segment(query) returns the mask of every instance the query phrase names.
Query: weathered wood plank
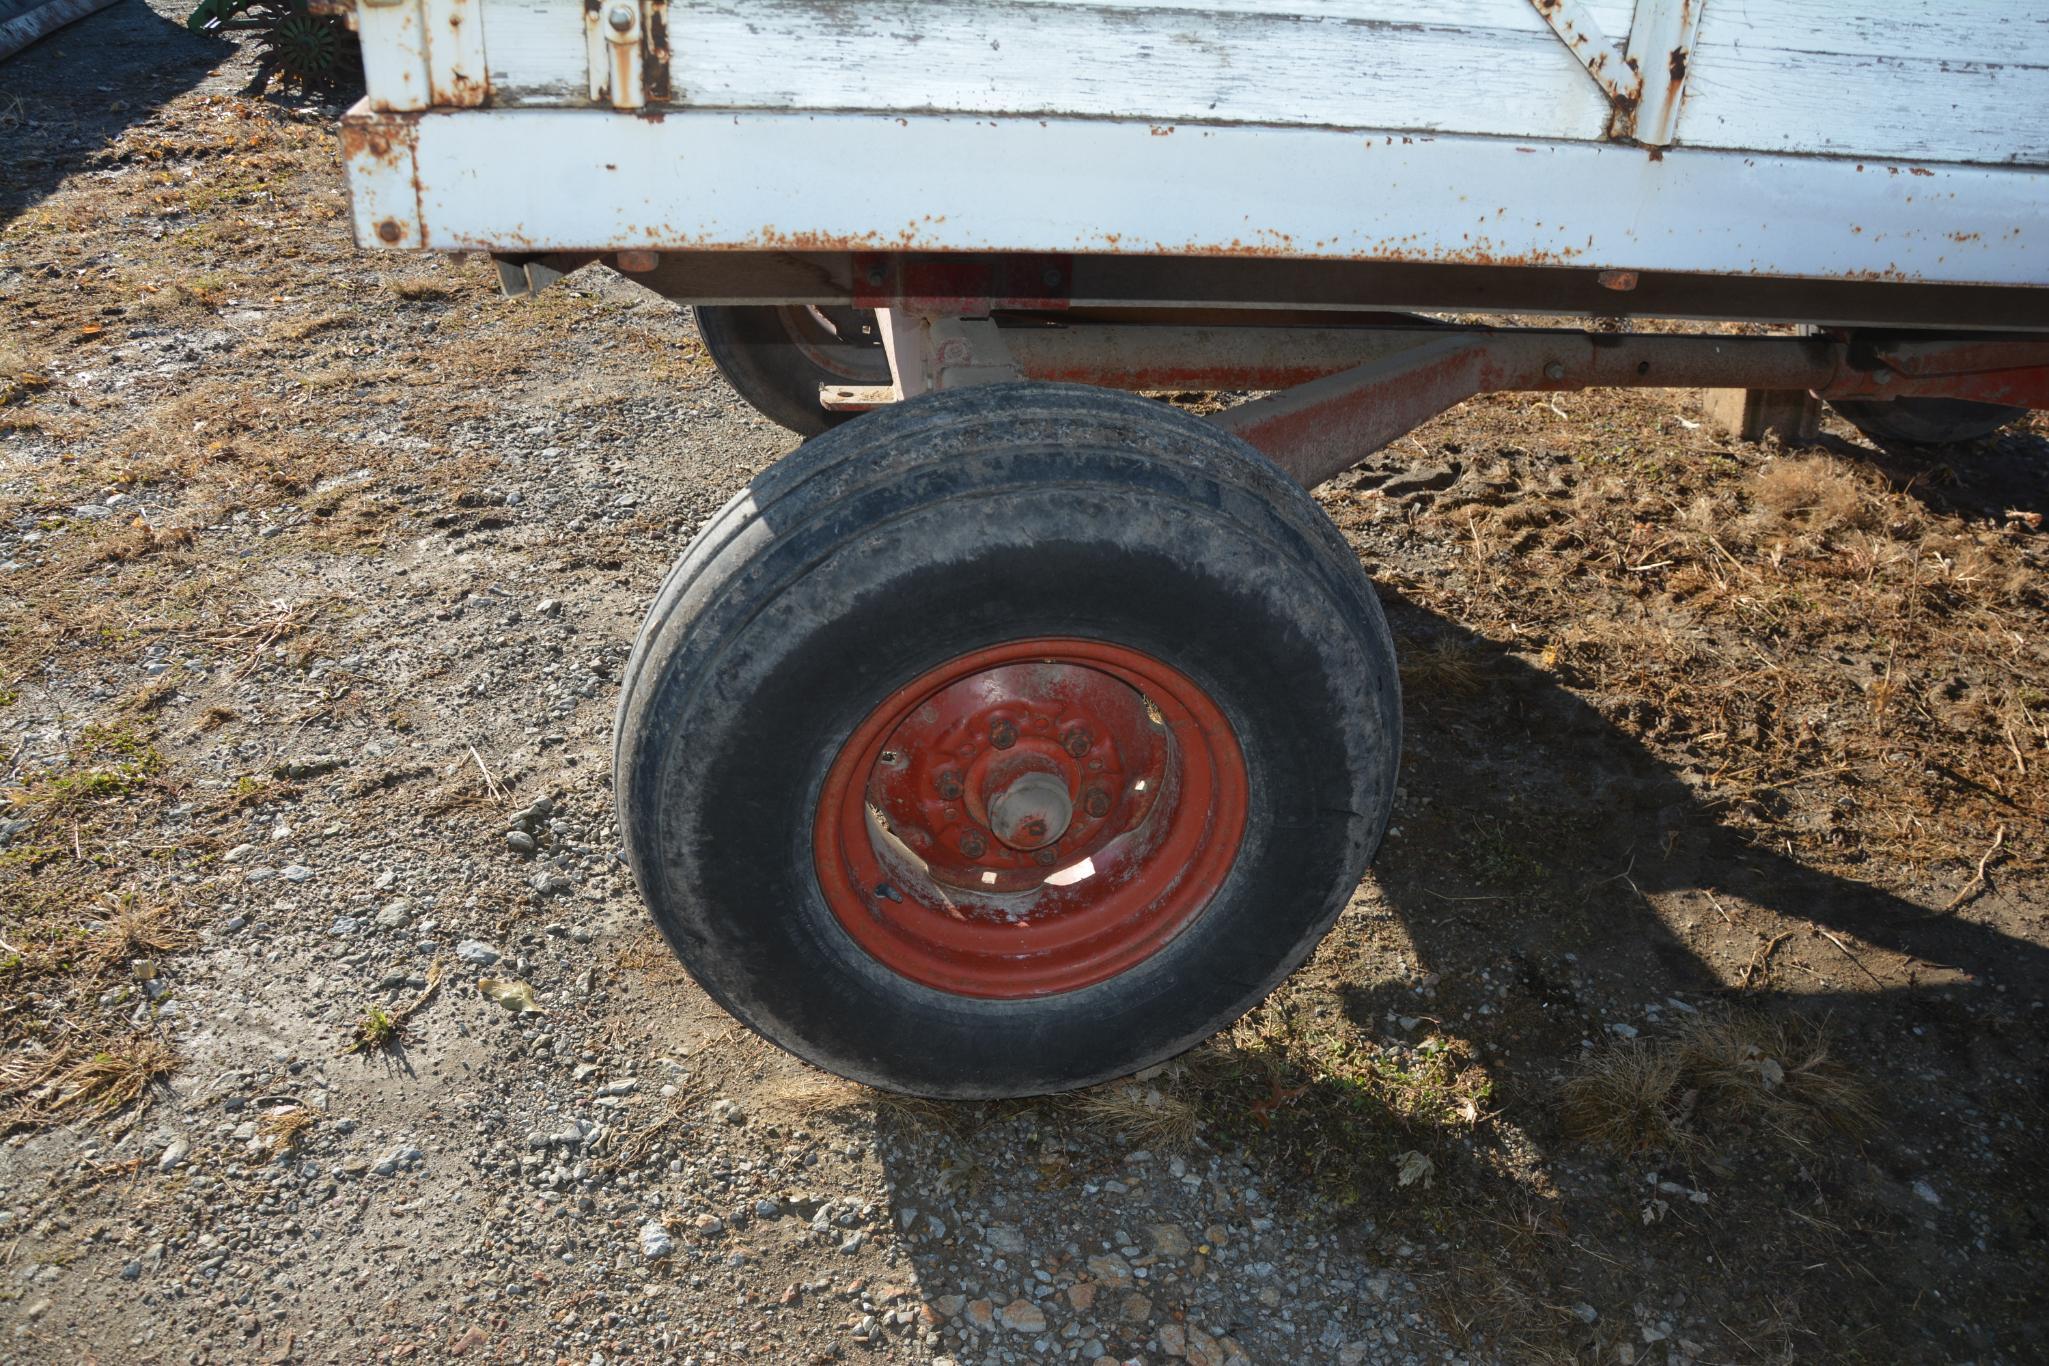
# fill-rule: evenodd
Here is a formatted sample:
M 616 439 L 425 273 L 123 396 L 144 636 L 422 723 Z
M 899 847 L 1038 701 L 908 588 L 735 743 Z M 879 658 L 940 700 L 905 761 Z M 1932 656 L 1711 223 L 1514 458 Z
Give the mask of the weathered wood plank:
M 1529 137 L 1597 137 L 1609 112 L 1603 96 L 1526 0 L 1492 0 L 1450 8 L 1414 0 L 1239 0 L 1219 6 L 1174 6 L 1113 0 L 1084 4 L 1007 0 L 962 4 L 893 0 L 861 6 L 824 5 L 812 0 L 699 0 L 669 7 L 675 103 L 698 107 L 907 110 L 1454 131 Z M 497 94 L 511 102 L 567 102 L 580 73 L 575 7 L 553 0 L 495 0 L 488 14 L 489 54 Z
M 1609 110 L 1600 91 L 1528 0 L 1225 0 L 1213 5 L 1147 0 L 883 0 L 856 6 L 809 0 L 680 0 L 669 9 L 674 102 L 685 107 L 937 112 L 1350 128 L 1574 140 L 1602 138 Z M 1713 0 L 1705 6 L 1675 136 L 1679 145 L 1936 162 L 2049 164 L 2049 8 L 2020 0 L 1915 0 L 1846 10 L 1833 0 Z M 508 104 L 578 104 L 587 101 L 580 0 L 486 0 L 494 100 Z M 1630 31 L 1631 0 L 1589 0 L 1582 6 L 1618 48 Z
M 1690 73 L 1676 141 L 1687 146 L 1944 162 L 2049 165 L 2049 68 L 1944 61 L 1939 59 L 1786 52 L 1748 47 L 1709 49 L 1704 42 Z

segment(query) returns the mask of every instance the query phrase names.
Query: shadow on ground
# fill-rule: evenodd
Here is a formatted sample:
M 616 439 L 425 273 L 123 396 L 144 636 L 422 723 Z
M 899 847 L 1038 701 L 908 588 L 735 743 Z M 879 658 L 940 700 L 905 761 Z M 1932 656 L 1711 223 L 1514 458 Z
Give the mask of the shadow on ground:
M 171 99 L 199 85 L 220 62 L 230 46 L 221 39 L 196 35 L 182 26 L 183 10 L 159 11 L 142 0 L 125 0 L 50 35 L 0 63 L 0 145 L 5 147 L 4 174 L 0 174 L 0 225 L 6 224 L 52 193 L 65 178 L 91 168 L 97 156 L 122 132 Z
M 1074 1136 L 1105 1115 L 1071 1099 L 1028 1106 L 882 1107 L 883 1161 L 898 1222 L 909 1231 L 921 1294 L 966 1302 L 944 1345 L 966 1361 L 1011 1351 L 1098 1347 L 1115 1357 L 1187 1351 L 1190 1329 L 1255 1361 L 1364 1361 L 1430 1344 L 1483 1347 L 1521 1359 L 1922 1359 L 2029 1355 L 2045 1342 L 2041 1279 L 2049 1196 L 2030 1129 L 2045 1117 L 2045 949 L 1966 914 L 1946 914 L 1772 851 L 1725 824 L 1715 803 L 1551 675 L 1403 599 L 1388 599 L 1391 622 L 1405 649 L 1453 639 L 1485 679 L 1475 697 L 1409 697 L 1403 805 L 1372 877 L 1319 956 L 1263 1010 L 1180 1068 L 1127 1090 L 1127 1141 L 1110 1152 Z M 1880 1121 L 1786 1140 L 1739 1114 L 1700 1149 L 1615 1155 L 1571 1139 L 1560 1124 L 1558 1080 L 1593 1052 L 1729 1009 L 1815 1021 L 1875 1105 Z M 1204 1127 L 1176 1161 L 1143 1110 L 1148 1090 Z M 1022 1298 L 1026 1333 L 1006 1327 L 1001 1310 Z M 1067 1321 L 1099 1340 L 1061 1339 Z

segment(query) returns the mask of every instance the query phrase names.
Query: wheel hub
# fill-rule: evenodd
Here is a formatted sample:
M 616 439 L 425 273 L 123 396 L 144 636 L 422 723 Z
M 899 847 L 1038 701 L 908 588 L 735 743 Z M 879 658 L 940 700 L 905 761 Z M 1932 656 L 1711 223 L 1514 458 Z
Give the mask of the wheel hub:
M 1027 996 L 1082 986 L 1122 970 L 1155 951 L 1205 905 L 1235 854 L 1246 808 L 1242 757 L 1222 714 L 1194 682 L 1141 652 L 1095 642 L 1046 638 L 980 651 L 933 670 L 893 693 L 856 731 L 829 772 L 813 843 L 822 887 L 836 915 L 861 945 L 893 969 L 942 989 L 981 996 Z

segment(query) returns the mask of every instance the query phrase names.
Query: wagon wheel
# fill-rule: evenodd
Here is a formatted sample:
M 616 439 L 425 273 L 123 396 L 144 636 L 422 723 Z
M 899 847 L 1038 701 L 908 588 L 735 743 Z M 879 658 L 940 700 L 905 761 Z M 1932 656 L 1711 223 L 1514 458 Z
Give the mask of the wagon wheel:
M 1985 438 L 2029 412 L 2024 408 L 1940 397 L 1911 397 L 1892 400 L 1831 400 L 1831 406 L 1846 420 L 1873 440 L 1913 445 L 1944 445 Z
M 717 368 L 747 403 L 775 423 L 803 436 L 816 436 L 855 414 L 825 410 L 818 401 L 821 384 L 872 386 L 890 384 L 891 373 L 872 311 L 849 308 L 746 306 L 698 306 L 695 311 L 699 333 Z
M 630 862 L 659 926 L 706 991 L 766 1037 L 826 1069 L 879 1086 L 938 1097 L 1007 1096 L 1070 1088 L 1130 1072 L 1186 1049 L 1246 1010 L 1303 960 L 1352 894 L 1389 816 L 1399 743 L 1398 688 L 1390 641 L 1372 589 L 1351 552 L 1306 494 L 1250 448 L 1192 417 L 1135 397 L 1070 386 L 1014 384 L 943 393 L 879 411 L 806 445 L 757 480 L 705 528 L 671 573 L 628 664 L 616 742 L 619 812 Z

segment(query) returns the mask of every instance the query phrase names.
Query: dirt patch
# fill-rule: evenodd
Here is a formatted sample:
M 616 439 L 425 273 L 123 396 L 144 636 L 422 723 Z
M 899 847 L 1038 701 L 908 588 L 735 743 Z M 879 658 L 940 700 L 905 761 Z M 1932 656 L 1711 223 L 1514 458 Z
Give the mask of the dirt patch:
M 754 1040 L 693 987 L 650 933 L 619 859 L 607 778 L 612 693 L 643 607 L 690 532 L 787 445 L 722 387 L 678 311 L 594 271 L 530 300 L 500 300 L 489 264 L 358 253 L 348 241 L 329 108 L 237 97 L 247 65 L 135 6 L 101 13 L 7 70 L 46 87 L 11 140 L 27 179 L 0 204 L 0 1098 L 8 1351 L 26 1360 L 687 1359 L 1435 1360 L 2032 1359 L 2044 1350 L 2044 835 L 2049 679 L 2043 641 L 2049 446 L 2042 425 L 1929 454 L 1875 449 L 1840 424 L 1810 453 L 1724 441 L 1677 394 L 1506 396 L 1469 403 L 1318 494 L 1378 580 L 1402 649 L 1408 716 L 1401 805 L 1381 860 L 1314 961 L 1255 1014 L 1181 1061 L 1082 1096 L 1000 1106 L 903 1102 L 818 1076 Z

